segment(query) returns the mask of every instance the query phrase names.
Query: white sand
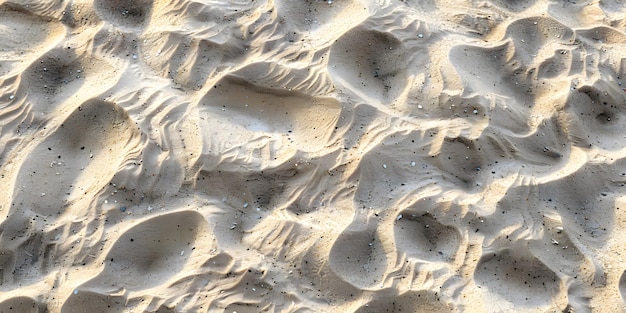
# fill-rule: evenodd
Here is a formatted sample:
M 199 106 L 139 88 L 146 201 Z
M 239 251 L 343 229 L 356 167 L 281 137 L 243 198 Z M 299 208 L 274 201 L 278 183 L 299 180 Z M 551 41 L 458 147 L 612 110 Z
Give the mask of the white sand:
M 624 312 L 626 292 L 626 189 L 626 64 L 626 9 L 621 0 L 464 0 L 333 0 L 218 1 L 204 0 L 93 0 L 0 0 L 0 312 Z

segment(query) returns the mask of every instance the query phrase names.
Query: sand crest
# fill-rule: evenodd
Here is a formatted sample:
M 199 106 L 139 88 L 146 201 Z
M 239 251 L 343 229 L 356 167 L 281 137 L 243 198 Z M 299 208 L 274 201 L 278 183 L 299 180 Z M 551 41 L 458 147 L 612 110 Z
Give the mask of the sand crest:
M 0 312 L 605 312 L 626 311 L 626 197 L 626 97 L 624 56 L 626 9 L 621 1 L 398 0 L 268 1 L 153 0 L 121 1 L 0 0 Z

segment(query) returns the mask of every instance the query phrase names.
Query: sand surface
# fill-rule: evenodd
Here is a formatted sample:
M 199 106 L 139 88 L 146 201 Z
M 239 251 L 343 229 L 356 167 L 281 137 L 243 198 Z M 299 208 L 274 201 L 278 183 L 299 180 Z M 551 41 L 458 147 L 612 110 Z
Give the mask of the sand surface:
M 626 291 L 626 85 L 626 4 L 621 0 L 333 0 L 252 0 L 248 1 L 186 0 L 0 0 L 0 312 L 624 312 Z

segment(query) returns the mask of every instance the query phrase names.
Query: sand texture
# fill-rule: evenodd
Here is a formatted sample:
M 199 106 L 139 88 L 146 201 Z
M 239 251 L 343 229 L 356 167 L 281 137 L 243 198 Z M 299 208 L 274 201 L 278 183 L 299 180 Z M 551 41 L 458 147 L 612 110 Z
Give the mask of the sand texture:
M 0 312 L 481 312 L 626 312 L 626 85 L 626 3 L 621 0 L 324 0 L 0 0 Z

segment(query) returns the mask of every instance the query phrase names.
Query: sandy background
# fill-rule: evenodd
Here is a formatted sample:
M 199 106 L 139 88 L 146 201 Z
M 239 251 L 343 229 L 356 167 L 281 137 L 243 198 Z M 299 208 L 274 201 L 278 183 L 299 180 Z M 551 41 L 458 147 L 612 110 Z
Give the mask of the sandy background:
M 626 34 L 626 8 L 621 0 L 534 1 L 498 0 L 317 1 L 109 0 L 0 0 L 0 312 L 621 312 L 625 310 L 626 168 Z

